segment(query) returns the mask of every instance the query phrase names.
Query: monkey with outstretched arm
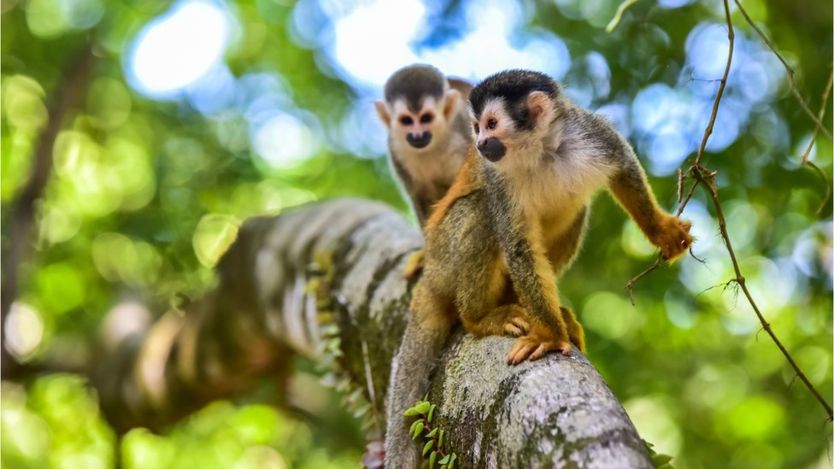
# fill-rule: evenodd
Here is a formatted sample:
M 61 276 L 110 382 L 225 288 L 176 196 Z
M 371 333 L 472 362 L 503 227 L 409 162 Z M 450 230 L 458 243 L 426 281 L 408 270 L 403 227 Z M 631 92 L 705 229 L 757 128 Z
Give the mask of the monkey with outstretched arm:
M 477 336 L 507 334 L 518 337 L 506 360 L 511 364 L 537 359 L 551 351 L 570 354 L 571 343 L 584 350 L 584 331 L 569 309 L 561 307 L 555 278 L 569 266 L 581 245 L 590 199 L 597 190 L 606 186 L 654 245 L 659 247 L 664 258 L 670 261 L 682 254 L 694 240 L 689 234 L 690 224 L 660 210 L 630 145 L 603 119 L 568 102 L 555 81 L 541 73 L 513 70 L 492 75 L 474 88 L 470 96 L 477 151 L 471 150 L 453 186 L 435 209 L 425 227 L 426 239 L 424 271 L 413 292 L 409 320 L 400 349 L 394 359 L 388 394 L 386 446 L 386 467 L 410 468 L 419 466 L 418 450 L 411 442 L 403 413 L 425 393 L 431 367 L 454 324 L 459 320 L 467 331 Z

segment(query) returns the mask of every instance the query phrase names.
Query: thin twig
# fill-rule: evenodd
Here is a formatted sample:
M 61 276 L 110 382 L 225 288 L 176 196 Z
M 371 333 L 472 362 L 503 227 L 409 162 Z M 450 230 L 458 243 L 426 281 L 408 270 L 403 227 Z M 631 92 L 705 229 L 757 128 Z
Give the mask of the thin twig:
M 614 30 L 621 20 L 625 10 L 638 1 L 636 0 L 624 0 L 618 7 L 613 18 L 606 27 L 606 32 L 610 33 Z
M 677 172 L 677 178 L 676 197 L 676 201 L 680 204 L 682 200 L 682 196 L 684 183 L 684 175 L 682 169 L 678 167 Z
M 705 149 L 707 141 L 712 133 L 721 99 L 723 95 L 730 69 L 734 50 L 734 32 L 728 16 L 729 31 L 728 29 L 729 48 L 727 61 L 712 108 L 711 114 L 695 159 L 687 172 L 691 173 L 694 168 L 699 165 Z M 689 189 L 685 197 L 681 200 L 682 187 L 685 182 L 683 177 L 679 176 L 678 187 L 678 194 L 679 204 L 675 214 L 679 217 L 690 200 L 696 187 L 699 183 L 698 178 Z M 652 265 L 628 281 L 625 288 L 629 293 L 630 300 L 634 305 L 633 292 L 633 287 L 636 282 L 658 268 L 662 260 L 659 256 Z
M 642 278 L 658 268 L 661 264 L 662 260 L 662 255 L 658 255 L 654 263 L 627 282 L 625 288 L 628 292 L 630 301 L 633 307 L 636 303 L 633 294 L 633 288 L 634 284 Z
M 714 101 L 713 106 L 708 123 L 703 135 L 693 167 L 698 167 L 705 151 L 707 142 L 712 133 L 720 104 L 728 79 L 734 53 L 735 36 L 729 11 L 729 6 L 725 0 L 725 6 L 728 29 L 728 54 L 725 69 L 722 77 L 720 81 L 718 90 Z
M 832 73 L 829 75 L 829 79 L 821 98 L 821 105 L 818 114 L 818 121 L 819 121 L 815 127 L 810 140 L 801 158 L 801 164 L 804 164 L 809 161 L 810 153 L 821 127 L 820 125 L 824 118 L 827 108 L 827 104 L 834 80 L 834 69 L 832 69 Z
M 815 215 L 818 216 L 821 214 L 828 200 L 831 195 L 831 188 L 826 173 L 817 165 L 813 162 L 809 160 L 804 163 L 807 166 L 811 167 L 822 179 L 824 183 L 825 190 L 825 194 L 820 204 L 815 212 Z
M 825 172 L 817 165 L 809 159 L 811 151 L 815 143 L 818 134 L 821 128 L 818 123 L 815 127 L 807 146 L 801 157 L 801 165 L 810 166 L 822 178 L 825 189 L 825 194 L 815 214 L 819 216 L 826 204 L 831 194 L 831 185 Z M 828 100 L 834 81 L 834 64 L 825 89 L 822 95 L 820 109 L 817 115 L 820 123 L 823 121 L 827 107 Z
M 764 331 L 766 331 L 793 369 L 795 373 L 825 410 L 829 421 L 834 417 L 834 412 L 829 404 L 810 381 L 778 338 L 765 318 L 748 289 L 729 236 L 722 206 L 719 197 L 715 180 L 716 172 L 708 169 L 700 164 L 709 138 L 712 132 L 720 103 L 727 81 L 732 61 L 734 45 L 734 32 L 728 0 L 723 1 L 728 30 L 729 50 L 725 71 L 715 98 L 711 114 L 696 156 L 686 173 L 695 179 L 686 196 L 680 203 L 677 212 L 678 216 L 691 198 L 695 188 L 699 185 L 706 187 L 715 208 L 719 226 L 719 231 L 734 268 L 735 276 L 726 285 L 734 284 L 740 287 L 760 322 Z M 636 281 L 656 269 L 660 262 L 659 258 L 655 263 L 628 282 L 626 286 L 630 294 Z M 830 79 L 823 101 L 823 108 L 830 90 Z M 819 118 L 813 116 L 821 130 L 822 113 Z M 742 8 L 745 18 L 752 23 Z M 791 76 L 792 89 L 795 89 Z M 789 75 L 793 75 L 789 67 Z M 741 5 L 735 1 L 741 10 Z M 769 46 L 770 42 L 765 39 Z
M 714 175 L 702 173 L 699 168 L 695 173 L 695 177 L 700 179 L 707 189 L 715 207 L 721 235 L 724 241 L 726 249 L 731 259 L 735 274 L 735 281 L 741 289 L 763 327 L 791 366 L 796 374 L 826 411 L 829 421 L 834 417 L 834 410 L 810 381 L 778 338 L 763 315 L 747 287 L 745 278 L 742 273 L 728 233 L 724 212 L 718 196 Z
M 795 73 L 793 69 L 776 49 L 774 45 L 761 29 L 755 23 L 746 11 L 739 0 L 733 0 L 748 23 L 771 50 L 783 65 L 786 70 L 790 88 L 805 113 L 815 122 L 817 126 L 828 138 L 832 138 L 831 133 L 825 128 L 820 119 L 813 112 L 798 90 L 795 79 Z

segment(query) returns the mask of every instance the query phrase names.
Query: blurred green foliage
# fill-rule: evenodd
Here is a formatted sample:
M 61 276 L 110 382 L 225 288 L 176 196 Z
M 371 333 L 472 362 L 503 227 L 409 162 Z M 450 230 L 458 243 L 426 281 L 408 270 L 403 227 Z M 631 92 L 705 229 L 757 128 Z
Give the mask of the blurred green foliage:
M 109 307 L 121 298 L 139 295 L 152 304 L 168 305 L 179 296 L 196 297 L 212 283 L 212 267 L 246 217 L 275 213 L 318 198 L 352 195 L 379 199 L 406 211 L 382 154 L 353 154 L 349 141 L 383 128 L 341 127 L 359 93 L 340 78 L 322 53 L 293 34 L 294 4 L 280 0 L 242 2 L 229 6 L 240 25 L 223 58 L 234 76 L 257 73 L 278 77 L 290 109 L 321 139 L 309 157 L 275 164 L 253 149 L 249 125 L 241 112 L 202 113 L 186 100 L 153 100 L 135 92 L 125 77 L 126 54 L 139 29 L 169 8 L 168 2 L 108 0 L 9 0 L 2 3 L 2 188 L 3 243 L 32 245 L 32 255 L 20 267 L 19 318 L 35 341 L 22 340 L 22 360 L 84 362 L 90 359 L 97 326 Z M 688 258 L 637 282 L 633 307 L 623 286 L 653 260 L 654 250 L 607 195 L 596 201 L 584 250 L 561 284 L 564 301 L 576 309 L 588 333 L 589 354 L 646 438 L 678 468 L 823 467 L 830 464 L 830 422 L 759 326 L 750 308 L 731 283 L 732 267 L 722 248 L 712 208 L 700 189 L 684 215 L 693 220 L 698 239 L 694 250 L 707 264 Z M 820 135 L 811 157 L 830 178 L 827 182 L 798 162 L 814 128 L 782 81 L 773 100 L 759 104 L 733 144 L 719 153 L 707 153 L 705 164 L 716 171 L 731 234 L 750 288 L 777 334 L 824 396 L 832 396 L 831 310 L 832 241 L 831 200 L 824 200 L 825 186 L 831 184 L 832 142 Z M 79 376 L 55 375 L 30 380 L 25 386 L 2 384 L 2 463 L 4 467 L 111 467 L 117 458 L 127 467 L 356 467 L 361 451 L 357 428 L 341 430 L 296 418 L 262 405 L 216 402 L 160 436 L 138 428 L 118 440 L 99 415 L 94 397 Z M 690 31 L 701 21 L 723 22 L 720 2 L 711 1 L 666 9 L 646 0 L 629 7 L 613 34 L 603 32 L 619 2 L 559 0 L 529 5 L 527 29 L 543 28 L 558 33 L 575 58 L 596 50 L 609 62 L 611 101 L 628 103 L 652 82 L 676 86 Z M 816 111 L 831 68 L 831 2 L 744 1 L 749 13 L 760 21 L 798 72 L 799 91 Z M 92 80 L 55 142 L 54 165 L 46 190 L 35 206 L 35 230 L 29 240 L 9 240 L 10 208 L 33 167 L 32 155 L 49 117 L 49 105 L 75 55 L 90 42 L 96 46 Z M 650 178 L 659 200 L 666 208 L 675 205 L 676 180 L 668 176 Z M 738 36 L 757 41 L 738 13 L 733 14 Z M 586 80 L 581 71 L 569 75 L 575 84 Z M 444 11 L 453 11 L 463 2 L 451 1 Z M 773 126 L 774 115 L 785 127 Z
M 273 407 L 257 404 L 234 405 L 224 401 L 216 401 L 189 417 L 161 437 L 141 428 L 131 430 L 118 440 L 99 413 L 98 405 L 83 379 L 73 375 L 56 374 L 36 380 L 28 390 L 10 383 L 3 383 L 2 439 L 4 467 L 37 468 L 112 468 L 118 454 L 121 467 L 132 469 L 155 469 L 164 467 L 239 468 L 258 468 L 279 469 L 293 467 L 311 469 L 356 467 L 361 452 L 354 448 L 328 447 L 311 432 L 310 426 Z

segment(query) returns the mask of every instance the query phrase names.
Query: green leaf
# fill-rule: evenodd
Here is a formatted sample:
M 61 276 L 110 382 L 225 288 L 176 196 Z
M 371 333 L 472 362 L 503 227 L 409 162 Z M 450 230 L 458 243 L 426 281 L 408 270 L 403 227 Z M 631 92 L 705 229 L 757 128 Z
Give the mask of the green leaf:
M 432 469 L 434 468 L 436 461 L 437 453 L 436 451 L 432 451 L 429 456 L 429 468 Z
M 340 382 L 338 382 L 335 388 L 337 392 L 343 393 L 347 392 L 350 387 L 351 387 L 352 383 L 348 377 L 344 377 Z
M 409 432 L 409 434 L 413 436 L 415 434 L 415 430 L 417 426 L 421 421 L 419 420 L 415 420 L 410 427 Z
M 347 396 L 347 400 L 348 404 L 353 405 L 363 402 L 364 398 L 364 390 L 360 387 L 359 387 Z
M 439 462 L 439 464 L 444 465 L 448 464 L 449 461 L 451 457 L 451 454 L 446 454 Z
M 422 455 L 424 456 L 431 450 L 434 445 L 434 440 L 429 440 L 423 447 L 422 451 Z
M 414 408 L 420 414 L 424 415 L 430 410 L 431 406 L 431 404 L 427 401 L 421 401 L 421 402 L 417 404 Z
M 438 444 L 438 446 L 439 448 L 443 446 L 445 431 L 441 429 L 439 433 Z
M 419 420 L 415 422 L 414 429 L 414 433 L 412 439 L 415 440 L 422 432 L 424 428 L 424 424 L 422 420 Z
M 417 409 L 416 405 L 406 410 L 403 415 L 407 417 L 413 417 L 419 415 L 419 413 Z
M 652 460 L 655 464 L 656 466 L 660 466 L 669 463 L 673 458 L 672 456 L 665 454 L 656 454 L 652 456 Z
M 428 438 L 434 438 L 435 436 L 438 432 L 438 428 L 435 428 L 425 436 Z
M 455 453 L 451 453 L 451 457 L 448 465 L 448 469 L 453 469 L 456 461 L 457 457 Z
M 436 408 L 436 405 L 432 404 L 429 409 L 427 418 L 428 422 L 432 422 L 434 412 Z
M 365 404 L 358 406 L 354 412 L 353 411 L 353 416 L 357 418 L 361 418 L 367 414 L 370 409 L 370 404 Z

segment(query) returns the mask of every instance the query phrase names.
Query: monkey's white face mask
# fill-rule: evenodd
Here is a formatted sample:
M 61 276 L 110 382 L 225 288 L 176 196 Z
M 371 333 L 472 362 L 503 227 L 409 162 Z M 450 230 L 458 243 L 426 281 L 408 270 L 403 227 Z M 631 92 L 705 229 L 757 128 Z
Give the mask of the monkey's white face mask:
M 534 92 L 527 97 L 528 116 L 532 121 L 532 128 L 521 128 L 507 109 L 507 104 L 503 99 L 499 98 L 488 101 L 480 115 L 474 122 L 474 129 L 476 133 L 476 145 L 479 152 L 483 157 L 504 171 L 512 171 L 516 169 L 533 169 L 537 164 L 538 157 L 541 153 L 542 139 L 546 136 L 548 124 L 553 117 L 553 108 L 551 100 L 544 93 Z
M 421 108 L 416 111 L 408 107 L 404 99 L 398 99 L 390 106 L 382 101 L 375 102 L 378 115 L 388 128 L 394 145 L 402 150 L 421 152 L 430 152 L 434 142 L 445 140 L 450 130 L 449 122 L 459 102 L 460 95 L 457 90 L 449 89 L 441 100 L 437 100 L 433 97 L 427 97 L 423 100 Z

